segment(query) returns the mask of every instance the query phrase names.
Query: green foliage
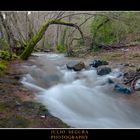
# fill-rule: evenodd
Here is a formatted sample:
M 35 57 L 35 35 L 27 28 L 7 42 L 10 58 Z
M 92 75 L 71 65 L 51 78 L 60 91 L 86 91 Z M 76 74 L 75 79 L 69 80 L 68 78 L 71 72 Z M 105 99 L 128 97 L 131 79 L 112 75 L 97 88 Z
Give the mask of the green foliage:
M 109 21 L 105 23 L 104 22 L 107 20 L 106 17 L 97 16 L 94 20 L 91 27 L 92 27 L 91 30 L 92 31 L 95 44 L 112 44 L 116 42 L 117 40 L 117 36 L 115 35 L 113 31 L 114 31 L 114 24 L 110 21 Z M 102 23 L 105 25 L 100 26 Z
M 129 40 L 128 39 L 128 35 L 132 34 L 132 36 L 137 35 L 137 34 L 140 29 L 140 25 L 139 27 L 140 21 L 140 14 L 137 12 L 110 12 L 108 13 L 104 13 L 105 16 L 97 15 L 94 18 L 91 25 L 91 31 L 93 38 L 93 47 L 94 49 L 94 45 L 100 44 L 107 45 L 112 45 L 127 42 L 131 41 Z M 136 39 L 139 40 L 139 38 Z
M 19 55 L 18 57 L 14 52 L 12 55 L 12 60 L 19 59 L 20 59 Z
M 10 55 L 8 51 L 0 50 L 0 58 L 6 60 L 10 60 Z
M 67 52 L 66 51 L 66 50 L 63 44 L 58 44 L 56 47 L 57 51 L 61 53 Z
M 100 48 L 95 45 L 97 44 L 93 44 L 92 49 L 94 52 L 98 52 L 102 50 Z
M 21 48 L 25 48 L 27 46 L 27 42 L 23 39 L 20 41 L 17 39 L 15 39 L 16 43 L 16 47 Z

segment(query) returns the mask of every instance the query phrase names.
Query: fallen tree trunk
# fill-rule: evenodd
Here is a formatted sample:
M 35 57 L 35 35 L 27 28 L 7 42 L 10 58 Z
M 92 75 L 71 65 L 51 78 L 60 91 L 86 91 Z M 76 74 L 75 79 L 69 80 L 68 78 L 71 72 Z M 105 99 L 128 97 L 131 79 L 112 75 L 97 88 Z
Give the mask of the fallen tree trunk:
M 140 45 L 140 42 L 132 42 L 128 44 L 124 44 L 112 45 L 107 45 L 99 44 L 95 46 L 98 48 L 107 50 L 118 49 L 127 47 Z
M 42 38 L 49 26 L 49 25 L 56 24 L 68 26 L 76 28 L 80 33 L 81 37 L 83 40 L 84 42 L 84 36 L 81 30 L 76 24 L 62 21 L 58 20 L 53 20 L 49 21 L 42 25 L 38 32 L 33 36 L 27 44 L 26 48 L 25 49 L 21 55 L 20 58 L 24 60 L 28 59 L 28 58 L 32 52 L 35 46 Z

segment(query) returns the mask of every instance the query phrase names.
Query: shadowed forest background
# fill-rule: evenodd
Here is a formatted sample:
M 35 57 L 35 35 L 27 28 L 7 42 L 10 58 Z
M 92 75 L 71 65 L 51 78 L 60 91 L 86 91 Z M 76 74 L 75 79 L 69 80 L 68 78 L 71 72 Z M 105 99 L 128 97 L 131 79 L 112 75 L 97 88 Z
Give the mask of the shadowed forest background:
M 101 49 L 109 49 L 122 47 L 127 46 L 135 45 L 139 45 L 140 35 L 139 31 L 140 13 L 138 12 L 54 12 L 48 11 L 50 12 L 1 12 L 0 15 L 0 47 L 1 53 L 0 57 L 2 58 L 6 55 L 10 57 L 22 56 L 25 49 L 27 48 L 25 47 L 32 48 L 28 50 L 29 54 L 33 51 L 41 51 L 50 50 L 56 52 L 62 52 L 66 53 L 71 56 L 77 56 L 84 53 L 88 53 L 100 50 Z M 81 32 L 80 33 L 77 29 L 78 26 Z M 48 23 L 48 24 L 46 28 L 44 25 Z M 33 48 L 31 45 L 34 41 Z M 49 23 L 53 21 L 55 23 Z M 60 23 L 56 23 L 59 21 Z

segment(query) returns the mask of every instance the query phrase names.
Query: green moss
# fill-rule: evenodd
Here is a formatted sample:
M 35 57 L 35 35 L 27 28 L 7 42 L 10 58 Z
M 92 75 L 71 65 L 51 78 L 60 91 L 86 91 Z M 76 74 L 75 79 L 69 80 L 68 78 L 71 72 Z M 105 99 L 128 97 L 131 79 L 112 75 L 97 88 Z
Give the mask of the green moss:
M 15 54 L 14 52 L 12 55 L 12 60 L 19 59 L 20 57 Z
M 100 52 L 102 50 L 100 48 L 95 45 L 92 46 L 92 51 L 96 52 Z
M 7 67 L 7 62 L 4 60 L 0 60 L 0 74 L 4 72 L 4 71 Z
M 0 58 L 6 60 L 10 60 L 11 56 L 10 58 L 10 55 L 8 51 L 0 50 Z
M 7 67 L 5 65 L 0 63 L 0 71 L 2 71 Z

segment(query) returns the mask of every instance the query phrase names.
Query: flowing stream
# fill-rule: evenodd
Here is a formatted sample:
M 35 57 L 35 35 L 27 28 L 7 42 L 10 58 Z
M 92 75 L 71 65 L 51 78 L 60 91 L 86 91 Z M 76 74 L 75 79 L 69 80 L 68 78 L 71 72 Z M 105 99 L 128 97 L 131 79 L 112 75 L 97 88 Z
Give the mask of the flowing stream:
M 119 73 L 119 69 L 114 69 L 110 74 L 103 76 L 98 76 L 96 73 L 96 69 L 92 68 L 88 70 L 83 70 L 79 72 L 76 72 L 72 70 L 68 70 L 65 64 L 72 60 L 72 58 L 68 58 L 63 55 L 59 54 L 52 54 L 36 53 L 37 57 L 31 57 L 30 60 L 35 64 L 31 66 L 25 65 L 23 68 L 27 70 L 27 74 L 23 78 L 21 82 L 28 88 L 36 92 L 36 100 L 46 106 L 52 115 L 59 118 L 70 126 L 76 128 L 135 128 L 140 127 L 140 108 L 131 103 L 123 98 L 121 98 L 120 93 L 117 93 L 113 90 L 112 85 L 107 82 L 108 78 L 117 78 Z M 90 62 L 86 59 L 86 63 Z M 124 95 L 127 96 L 132 96 L 130 95 Z

